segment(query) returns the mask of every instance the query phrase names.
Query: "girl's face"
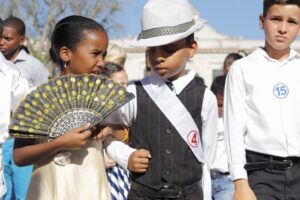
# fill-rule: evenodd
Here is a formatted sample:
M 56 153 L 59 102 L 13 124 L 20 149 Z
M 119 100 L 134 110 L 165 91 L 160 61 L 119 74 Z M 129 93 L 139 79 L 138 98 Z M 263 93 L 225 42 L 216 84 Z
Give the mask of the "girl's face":
M 128 80 L 128 76 L 126 72 L 124 71 L 118 71 L 120 72 L 115 72 L 111 74 L 110 78 L 117 83 L 123 86 L 127 86 Z
M 105 63 L 104 64 L 104 59 L 106 55 L 107 51 L 108 43 L 108 39 L 107 35 L 104 31 L 100 30 L 94 30 L 92 31 L 87 31 L 83 32 L 83 38 L 81 42 L 77 46 L 75 50 L 69 52 L 69 59 L 67 63 L 67 66 L 63 74 L 85 74 L 83 73 L 92 74 L 99 74 L 103 68 Z

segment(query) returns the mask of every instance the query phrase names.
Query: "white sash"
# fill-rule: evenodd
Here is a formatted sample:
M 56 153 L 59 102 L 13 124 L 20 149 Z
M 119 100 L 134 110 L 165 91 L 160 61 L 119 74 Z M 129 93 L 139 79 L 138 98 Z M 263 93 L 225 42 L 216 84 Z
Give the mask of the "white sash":
M 200 163 L 204 163 L 204 159 L 202 145 L 198 128 L 194 121 L 194 120 L 186 108 L 173 92 L 167 86 L 162 79 L 159 79 L 156 86 L 158 87 L 153 92 L 153 85 L 151 85 L 149 76 L 141 81 L 144 88 L 148 94 L 155 103 L 168 119 L 174 126 L 180 135 L 188 145 Z

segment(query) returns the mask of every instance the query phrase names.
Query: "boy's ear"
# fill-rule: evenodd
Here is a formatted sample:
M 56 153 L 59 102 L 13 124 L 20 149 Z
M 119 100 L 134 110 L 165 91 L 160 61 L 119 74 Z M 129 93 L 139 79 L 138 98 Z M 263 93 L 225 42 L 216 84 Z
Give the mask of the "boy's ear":
M 20 36 L 19 39 L 19 45 L 24 45 L 25 41 L 26 37 L 25 39 L 25 36 Z
M 264 24 L 265 20 L 262 14 L 259 16 L 259 24 L 261 29 L 264 29 Z
M 193 41 L 189 48 L 189 58 L 191 58 L 196 54 L 198 47 L 198 45 L 196 41 Z
M 61 58 L 64 62 L 68 62 L 71 58 L 72 57 L 72 53 L 70 49 L 64 46 L 62 48 L 61 46 L 59 53 Z

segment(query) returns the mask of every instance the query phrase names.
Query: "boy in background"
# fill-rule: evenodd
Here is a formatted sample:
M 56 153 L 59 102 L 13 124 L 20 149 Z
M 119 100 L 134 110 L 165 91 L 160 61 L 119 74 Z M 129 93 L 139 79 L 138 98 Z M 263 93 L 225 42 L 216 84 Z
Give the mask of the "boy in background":
M 17 70 L 16 66 L 6 60 L 0 51 L 0 89 L 1 93 L 0 108 L 1 112 L 0 113 L 0 199 L 2 199 L 3 195 L 6 193 L 7 189 L 4 178 L 4 174 L 2 150 L 2 146 L 9 136 L 8 133 L 8 127 L 10 119 L 11 112 L 14 111 L 20 99 L 24 97 L 29 88 L 28 89 L 28 84 L 25 79 L 21 77 L 21 73 Z M 0 36 L 2 32 L 2 21 L 0 18 Z

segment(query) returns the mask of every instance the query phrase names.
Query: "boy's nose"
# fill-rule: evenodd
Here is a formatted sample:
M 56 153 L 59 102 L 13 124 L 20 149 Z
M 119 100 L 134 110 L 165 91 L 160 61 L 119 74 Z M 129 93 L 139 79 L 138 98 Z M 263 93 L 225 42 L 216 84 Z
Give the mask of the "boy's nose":
M 1 36 L 0 38 L 0 45 L 3 46 L 4 44 L 4 40 Z
M 279 26 L 278 31 L 281 33 L 286 33 L 287 32 L 286 29 L 286 25 L 288 25 L 284 22 L 282 22 Z
M 157 57 L 156 60 L 157 63 L 160 63 L 164 61 L 165 59 L 162 57 Z

